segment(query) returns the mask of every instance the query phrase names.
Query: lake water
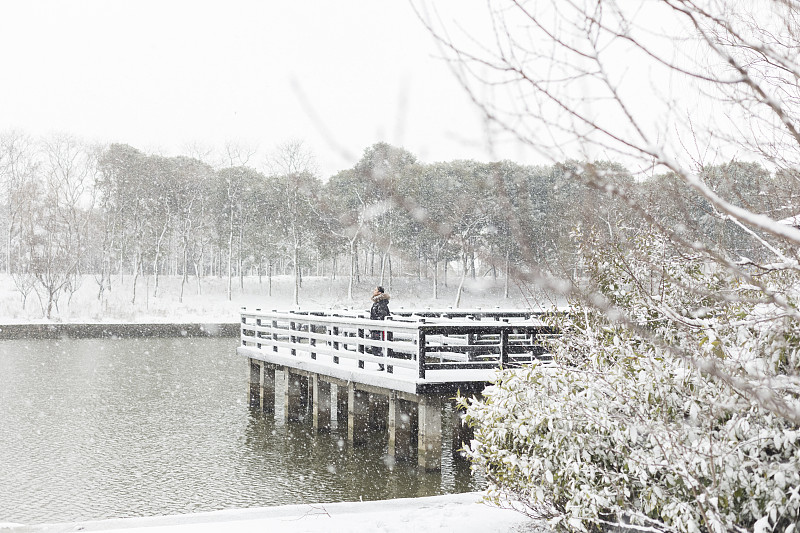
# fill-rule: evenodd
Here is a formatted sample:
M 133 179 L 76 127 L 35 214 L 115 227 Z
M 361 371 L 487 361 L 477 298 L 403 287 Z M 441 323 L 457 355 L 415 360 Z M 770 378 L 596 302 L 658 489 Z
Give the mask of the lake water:
M 282 422 L 282 416 L 266 417 L 248 407 L 247 360 L 234 354 L 238 339 L 121 339 L 0 341 L 0 522 L 38 523 L 186 513 L 245 507 L 426 496 L 482 489 L 482 483 L 469 473 L 469 466 L 444 453 L 441 472 L 425 473 L 412 464 L 386 462 L 386 432 L 375 432 L 366 446 L 351 448 L 346 442 L 346 426 L 330 433 L 311 436 L 309 426 Z M 445 434 L 442 441 L 449 447 L 449 436 Z

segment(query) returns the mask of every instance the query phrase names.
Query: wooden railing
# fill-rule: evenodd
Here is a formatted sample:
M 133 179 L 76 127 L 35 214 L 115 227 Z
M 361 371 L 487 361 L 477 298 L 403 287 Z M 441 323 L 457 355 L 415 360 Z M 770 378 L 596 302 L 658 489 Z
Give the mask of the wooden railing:
M 356 361 L 358 368 L 365 368 L 366 363 L 386 365 L 389 373 L 394 372 L 395 367 L 411 369 L 423 380 L 429 372 L 444 370 L 475 369 L 514 366 L 546 358 L 546 338 L 557 334 L 556 329 L 544 324 L 535 312 L 460 310 L 451 317 L 452 311 L 410 310 L 393 311 L 393 315 L 382 321 L 369 320 L 364 313 L 348 311 L 268 311 L 242 309 L 241 315 L 241 345 L 337 365 L 344 359 Z M 373 355 L 373 348 L 380 350 L 383 356 Z M 379 338 L 372 338 L 372 331 L 380 332 Z

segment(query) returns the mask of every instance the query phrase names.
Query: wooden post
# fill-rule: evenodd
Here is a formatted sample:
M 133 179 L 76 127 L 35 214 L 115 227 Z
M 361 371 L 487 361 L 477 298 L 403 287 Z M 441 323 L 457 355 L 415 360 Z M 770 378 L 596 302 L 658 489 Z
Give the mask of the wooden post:
M 308 409 L 308 399 L 309 385 L 307 377 L 297 374 L 292 373 L 287 367 L 284 373 L 285 379 L 285 403 L 284 416 L 286 421 L 298 421 L 302 422 L 306 417 Z
M 389 424 L 388 453 L 389 457 L 396 460 L 409 460 L 413 455 L 414 448 L 412 444 L 414 441 L 413 436 L 418 427 L 418 421 L 416 405 L 398 398 L 396 393 L 392 392 L 389 398 L 389 409 L 388 420 Z
M 309 337 L 309 342 L 310 346 L 315 347 L 316 345 L 316 338 L 311 337 L 312 334 L 316 333 L 316 328 L 313 324 L 309 323 L 307 327 L 308 327 Z M 317 360 L 317 353 L 312 349 L 310 354 L 312 360 Z
M 294 347 L 297 341 L 297 337 L 292 334 L 291 333 L 289 339 L 292 346 L 290 350 L 290 352 L 292 356 L 296 356 L 296 350 Z M 290 321 L 290 331 L 293 332 L 296 330 L 296 324 L 294 321 Z
M 418 352 L 417 356 L 418 362 L 418 375 L 420 379 L 425 379 L 425 365 L 426 343 L 426 337 L 424 331 L 421 326 L 418 330 Z M 421 323 L 424 323 L 424 320 L 421 320 Z
M 339 333 L 339 328 L 335 326 L 332 329 L 334 337 L 338 337 Z M 335 341 L 333 343 L 333 347 L 335 351 L 339 351 L 339 342 Z M 339 357 L 335 355 L 334 354 L 333 359 L 334 364 L 339 364 Z M 333 316 L 337 316 L 339 315 L 335 315 Z
M 272 337 L 273 343 L 273 352 L 278 352 L 278 348 L 277 344 L 278 340 L 277 327 L 277 319 L 273 318 L 271 322 Z M 277 313 L 277 310 L 272 310 L 272 313 Z
M 388 396 L 381 394 L 369 394 L 369 403 L 368 424 L 371 429 L 386 429 L 388 420 Z
M 321 380 L 319 374 L 313 374 L 312 379 L 313 413 L 312 411 L 313 428 L 315 432 L 331 431 L 331 383 Z
M 358 353 L 363 355 L 365 353 L 365 349 L 363 341 L 359 341 L 358 347 L 357 349 Z M 365 333 L 364 328 L 358 328 L 357 333 L 359 339 L 364 339 Z M 358 359 L 358 368 L 363 370 L 365 364 L 363 359 Z
M 398 422 L 399 400 L 395 391 L 390 391 L 389 398 L 388 429 L 388 444 L 387 455 L 392 460 L 396 460 L 396 447 Z
M 260 406 L 262 411 L 266 413 L 275 413 L 275 396 L 276 390 L 275 371 L 275 367 L 266 363 L 262 365 L 262 369 L 260 382 L 261 386 L 260 388 L 261 392 L 260 397 L 261 404 Z
M 348 388 L 338 384 L 336 385 L 337 403 L 337 423 L 338 427 L 342 427 L 348 423 L 348 411 L 349 399 Z
M 247 319 L 244 313 L 246 309 L 247 308 L 242 307 L 241 310 L 241 321 L 240 332 L 241 344 L 246 346 L 247 344 L 243 337 L 246 329 Z
M 366 392 L 356 390 L 353 382 L 348 382 L 348 441 L 353 445 L 359 445 L 366 442 L 366 435 L 368 427 L 368 420 L 369 400 Z
M 387 373 L 393 373 L 393 366 L 389 364 L 389 362 L 393 356 L 393 350 L 387 347 L 384 354 L 387 360 L 386 369 Z M 387 342 L 393 340 L 393 332 L 389 330 L 385 330 L 385 339 Z M 392 316 L 387 316 L 384 320 L 392 320 Z
M 424 395 L 420 397 L 418 405 L 418 465 L 428 471 L 441 469 L 441 449 L 442 443 L 441 420 L 441 411 L 442 405 L 440 397 Z
M 509 333 L 507 329 L 503 329 L 500 333 L 500 364 L 502 368 L 506 368 L 508 365 L 508 351 Z
M 250 407 L 258 407 L 260 404 L 260 392 L 261 368 L 262 362 L 253 358 L 249 358 L 248 373 L 248 396 L 249 400 L 248 403 Z

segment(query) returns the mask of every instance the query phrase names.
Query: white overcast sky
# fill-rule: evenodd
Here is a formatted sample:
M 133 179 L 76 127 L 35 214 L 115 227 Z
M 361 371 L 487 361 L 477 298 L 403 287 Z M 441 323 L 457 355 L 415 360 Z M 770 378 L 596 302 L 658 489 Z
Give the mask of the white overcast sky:
M 404 147 L 426 162 L 470 158 L 484 161 L 505 158 L 526 162 L 527 153 L 512 145 L 488 147 L 483 121 L 443 61 L 433 40 L 406 0 L 354 0 L 273 2 L 253 0 L 160 0 L 0 0 L 0 131 L 17 128 L 37 137 L 65 131 L 89 141 L 128 143 L 147 152 L 184 153 L 191 142 L 218 148 L 229 142 L 257 145 L 263 155 L 287 140 L 302 139 L 315 155 L 323 178 L 355 164 L 365 148 L 380 140 Z M 482 4 L 462 4 L 465 16 L 478 17 Z

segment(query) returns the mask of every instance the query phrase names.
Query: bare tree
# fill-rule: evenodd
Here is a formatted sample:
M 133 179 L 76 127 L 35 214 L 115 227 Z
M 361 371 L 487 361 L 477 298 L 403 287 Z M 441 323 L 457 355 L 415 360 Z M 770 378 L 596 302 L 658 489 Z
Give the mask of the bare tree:
M 789 487 L 796 486 L 800 444 L 793 439 L 777 462 L 760 439 L 800 428 L 800 346 L 797 342 L 800 233 L 794 218 L 800 169 L 800 31 L 800 4 L 795 0 L 655 0 L 647 3 L 610 0 L 488 1 L 486 17 L 469 20 L 442 12 L 441 6 L 416 4 L 421 19 L 432 31 L 459 80 L 497 132 L 515 139 L 550 161 L 579 159 L 570 177 L 597 190 L 596 202 L 572 207 L 588 214 L 578 220 L 570 235 L 579 243 L 575 279 L 556 279 L 540 268 L 513 220 L 509 226 L 524 253 L 517 278 L 561 293 L 587 314 L 573 319 L 569 345 L 557 348 L 561 373 L 532 371 L 520 380 L 502 378 L 488 404 L 475 403 L 471 414 L 480 431 L 472 453 L 498 491 L 525 503 L 532 512 L 566 527 L 595 528 L 628 522 L 657 531 L 793 531 L 799 514 Z M 775 190 L 787 191 L 785 203 L 775 198 L 768 213 L 715 179 L 713 166 L 744 160 L 770 170 Z M 706 230 L 710 221 L 734 225 L 761 247 L 757 254 L 744 257 L 731 241 Z M 598 158 L 625 164 L 639 183 L 649 181 L 648 199 L 640 185 L 615 183 Z M 633 217 L 605 216 L 595 208 L 610 197 L 626 205 Z M 667 204 L 695 218 L 699 205 L 706 220 L 667 221 L 659 207 Z M 732 164 L 723 170 L 730 177 L 741 166 Z M 794 472 L 788 482 L 782 471 Z
M 292 139 L 279 144 L 269 156 L 266 161 L 266 166 L 268 173 L 275 175 L 298 174 L 307 172 L 313 174 L 318 174 L 318 169 L 315 157 L 312 151 L 305 145 L 304 141 L 297 139 Z
M 493 40 L 477 42 L 444 30 L 441 20 L 422 15 L 452 59 L 453 67 L 478 105 L 495 124 L 550 158 L 564 158 L 572 148 L 587 156 L 592 152 L 615 157 L 643 175 L 655 168 L 675 174 L 687 187 L 708 201 L 719 218 L 732 218 L 766 238 L 777 239 L 782 246 L 767 245 L 773 256 L 758 266 L 765 270 L 790 268 L 797 271 L 800 230 L 749 210 L 717 194 L 703 179 L 709 156 L 730 157 L 743 153 L 797 179 L 800 156 L 800 102 L 797 23 L 800 7 L 796 1 L 733 2 L 717 0 L 680 1 L 664 0 L 641 6 L 613 1 L 587 2 L 576 0 L 556 3 L 544 0 L 536 2 L 489 2 Z M 736 260 L 710 245 L 702 245 L 712 261 L 748 280 L 750 276 Z M 585 166 L 575 175 L 602 190 L 607 186 L 606 174 Z M 766 299 L 794 316 L 797 311 L 763 288 Z M 493 98 L 481 98 L 479 88 L 500 83 L 507 93 L 492 92 Z M 653 98 L 641 101 L 641 87 L 651 88 Z M 787 205 L 777 217 L 794 215 L 795 205 Z M 669 81 L 677 90 L 670 92 L 658 88 Z M 800 411 L 791 416 L 800 422 Z
M 27 135 L 17 131 L 10 131 L 0 135 L 0 179 L 2 183 L 6 206 L 6 261 L 5 270 L 7 274 L 12 274 L 13 239 L 19 228 L 20 219 L 29 207 L 32 196 L 31 191 L 34 186 L 35 176 L 38 163 L 35 156 L 36 149 L 33 140 Z
M 320 217 L 316 197 L 322 186 L 317 176 L 313 154 L 299 141 L 294 140 L 279 146 L 270 159 L 270 178 L 268 182 L 268 194 L 277 201 L 270 223 L 276 224 L 288 250 L 293 270 L 294 284 L 293 298 L 295 305 L 299 305 L 299 296 L 302 280 L 302 251 L 313 238 L 319 223 Z
M 46 317 L 51 318 L 53 307 L 57 307 L 61 290 L 73 293 L 80 284 L 81 264 L 86 252 L 88 233 L 89 213 L 94 202 L 93 187 L 96 164 L 93 155 L 73 137 L 61 135 L 49 138 L 43 144 L 43 193 L 36 208 L 29 216 L 33 223 L 28 234 L 31 270 L 44 294 L 43 310 Z
M 369 201 L 367 189 L 370 185 L 357 177 L 352 168 L 338 173 L 330 178 L 326 184 L 326 200 L 325 204 L 329 211 L 330 218 L 336 221 L 334 232 L 336 236 L 346 241 L 349 260 L 348 300 L 353 301 L 353 289 L 358 273 L 357 259 L 359 244 L 364 238 L 364 229 L 367 221 Z
M 244 208 L 244 192 L 241 180 L 243 174 L 233 171 L 237 168 L 245 168 L 250 159 L 255 153 L 257 149 L 239 143 L 227 142 L 222 159 L 226 166 L 221 175 L 225 182 L 225 200 L 228 207 L 227 214 L 228 227 L 227 236 L 227 252 L 228 300 L 232 299 L 233 257 L 235 238 L 238 238 L 239 249 L 241 258 L 241 247 L 242 227 L 241 220 Z M 239 271 L 241 276 L 241 265 L 239 259 Z

